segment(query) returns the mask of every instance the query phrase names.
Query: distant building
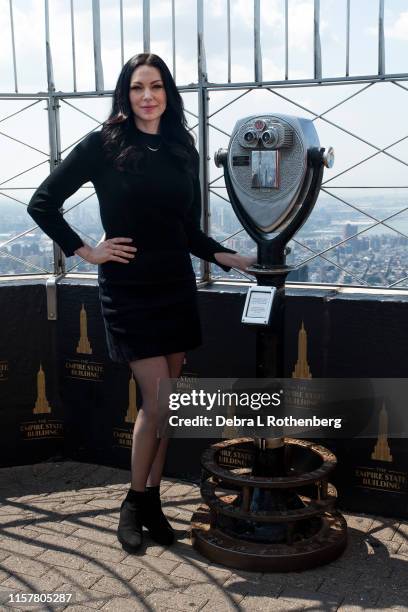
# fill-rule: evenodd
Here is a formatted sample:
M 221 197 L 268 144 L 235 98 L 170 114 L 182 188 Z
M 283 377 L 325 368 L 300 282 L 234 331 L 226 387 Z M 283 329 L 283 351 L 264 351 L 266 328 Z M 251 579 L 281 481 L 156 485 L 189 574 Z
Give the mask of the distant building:
M 11 247 L 11 253 L 13 256 L 20 257 L 21 255 L 21 245 L 19 244 L 12 244 Z
M 354 235 L 358 232 L 358 226 L 357 224 L 349 223 L 349 222 L 345 224 L 343 231 L 343 240 L 349 238 Z

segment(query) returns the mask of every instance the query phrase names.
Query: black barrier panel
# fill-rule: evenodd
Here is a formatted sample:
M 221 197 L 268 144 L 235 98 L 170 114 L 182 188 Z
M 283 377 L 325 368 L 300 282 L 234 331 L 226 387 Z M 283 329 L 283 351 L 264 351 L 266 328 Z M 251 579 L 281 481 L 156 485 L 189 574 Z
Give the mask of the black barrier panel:
M 186 362 L 183 368 L 183 377 L 186 390 L 189 389 L 189 380 L 214 377 L 256 376 L 255 330 L 241 324 L 242 311 L 245 303 L 246 289 L 241 287 L 220 289 L 210 288 L 199 291 L 199 305 L 203 334 L 203 345 L 196 350 L 188 352 L 186 356 Z M 216 440 L 208 438 L 184 439 L 170 440 L 165 466 L 165 474 L 170 477 L 199 480 L 201 472 L 201 466 L 200 461 L 202 453 Z
M 106 348 L 104 329 L 97 287 L 94 283 L 74 285 L 66 281 L 58 289 L 59 362 L 61 391 L 65 408 L 66 444 L 65 451 L 67 456 L 75 460 L 111 465 L 115 465 L 112 449 L 112 430 L 121 406 L 122 391 L 128 368 L 112 363 L 109 359 Z
M 370 439 L 348 440 L 324 441 L 325 445 L 329 447 L 336 454 L 338 461 L 338 466 L 334 472 L 332 480 L 338 491 L 339 505 L 342 509 L 347 510 L 390 517 L 408 518 L 408 452 L 406 439 L 383 439 L 380 435 L 376 438 Z
M 32 463 L 50 458 L 70 458 L 130 468 L 130 448 L 133 423 L 142 399 L 127 367 L 114 364 L 108 358 L 96 282 L 65 279 L 58 286 L 58 321 L 47 320 L 45 282 L 39 280 L 0 283 L 0 381 L 1 465 L 11 465 Z M 340 295 L 330 290 L 287 289 L 285 332 L 285 375 L 321 377 L 406 377 L 406 317 L 408 298 L 401 296 Z M 382 434 L 380 447 L 372 458 L 378 440 L 336 441 L 331 445 L 339 460 L 334 483 L 338 486 L 341 506 L 358 511 L 408 517 L 408 495 L 404 479 L 408 470 L 405 440 L 387 440 L 389 455 Z M 240 323 L 247 288 L 223 285 L 199 290 L 199 296 L 204 342 L 201 347 L 188 353 L 184 369 L 185 385 L 190 377 L 255 377 L 255 330 Z M 166 467 L 166 475 L 183 478 L 199 478 L 201 453 L 215 440 L 171 440 Z M 331 447 L 326 438 L 322 443 Z
M 324 376 L 348 377 L 395 378 L 408 376 L 408 367 L 403 355 L 407 353 L 408 339 L 408 327 L 407 323 L 408 303 L 407 297 L 401 296 L 396 297 L 391 301 L 389 297 L 378 296 L 374 299 L 367 297 L 344 296 L 331 299 L 328 303 L 328 316 L 330 323 L 327 370 Z
M 311 291 L 306 290 L 301 292 L 287 292 L 285 304 L 285 335 L 284 342 L 285 376 L 300 378 L 319 378 L 326 377 L 328 354 L 328 347 L 331 330 L 330 321 L 327 310 L 327 300 L 330 294 L 329 290 Z
M 13 282 L 0 284 L 0 314 L 2 323 L 0 327 L 0 449 L 0 465 L 5 466 L 30 464 L 51 458 L 61 458 L 63 454 L 63 417 L 57 377 L 56 354 L 56 323 L 47 319 L 46 296 L 43 280 L 31 283 L 19 283 Z
M 408 369 L 404 356 L 408 342 L 408 327 L 406 322 L 408 311 L 408 298 L 404 296 L 353 294 L 340 295 L 332 291 L 307 290 L 289 292 L 287 300 L 286 323 L 286 376 L 293 375 L 293 361 L 299 359 L 299 329 L 293 329 L 293 322 L 298 328 L 300 320 L 304 321 L 306 335 L 302 333 L 303 353 L 300 357 L 305 377 L 308 368 L 312 377 L 386 378 L 407 377 Z M 338 489 L 339 505 L 344 509 L 387 516 L 408 517 L 408 452 L 406 439 L 389 439 L 386 431 L 382 431 L 380 421 L 378 421 L 378 438 L 368 439 L 318 440 L 336 454 L 338 462 L 332 481 Z M 377 414 L 382 406 L 373 405 L 372 410 Z
M 241 321 L 247 290 L 241 287 L 229 288 L 221 288 L 217 285 L 212 288 L 199 290 L 199 305 L 203 334 L 203 345 L 188 354 L 187 363 L 192 371 L 200 371 L 200 377 L 256 377 L 255 331 L 253 327 L 243 325 Z
M 286 296 L 285 339 L 285 376 L 293 376 L 294 366 L 299 358 L 298 345 L 302 322 L 306 333 L 307 361 L 312 377 L 329 378 L 363 378 L 408 377 L 408 369 L 404 356 L 408 343 L 408 327 L 407 322 L 408 296 L 372 295 L 349 293 L 342 295 L 330 289 L 287 289 Z

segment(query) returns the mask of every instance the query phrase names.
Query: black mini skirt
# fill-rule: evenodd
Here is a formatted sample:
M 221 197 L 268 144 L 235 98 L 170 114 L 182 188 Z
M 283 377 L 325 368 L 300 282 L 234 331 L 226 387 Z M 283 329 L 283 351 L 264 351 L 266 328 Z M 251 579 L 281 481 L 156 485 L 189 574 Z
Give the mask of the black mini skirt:
M 196 283 L 195 278 L 179 280 L 143 283 L 113 283 L 99 278 L 99 294 L 109 356 L 113 362 L 126 364 L 135 360 L 190 350 L 202 344 L 202 332 L 198 308 Z

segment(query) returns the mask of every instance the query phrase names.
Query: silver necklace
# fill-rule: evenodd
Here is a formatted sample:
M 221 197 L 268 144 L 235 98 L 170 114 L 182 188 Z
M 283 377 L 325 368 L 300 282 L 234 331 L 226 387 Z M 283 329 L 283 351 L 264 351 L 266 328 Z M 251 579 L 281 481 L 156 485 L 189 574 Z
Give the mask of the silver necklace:
M 146 145 L 149 150 L 152 151 L 156 152 L 157 151 L 160 149 L 160 146 L 156 148 L 153 148 L 148 145 Z

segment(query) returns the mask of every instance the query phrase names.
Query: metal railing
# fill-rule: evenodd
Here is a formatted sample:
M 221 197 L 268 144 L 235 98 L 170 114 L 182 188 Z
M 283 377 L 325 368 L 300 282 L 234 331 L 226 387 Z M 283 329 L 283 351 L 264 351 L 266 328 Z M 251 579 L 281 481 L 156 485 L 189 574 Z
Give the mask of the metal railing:
M 343 0 L 345 16 L 344 75 L 323 76 L 323 60 L 321 40 L 320 0 L 313 0 L 313 74 L 306 78 L 291 78 L 289 66 L 290 54 L 290 0 L 282 0 L 282 20 L 284 47 L 284 79 L 271 81 L 263 80 L 262 15 L 265 5 L 261 0 L 253 0 L 253 81 L 232 81 L 233 56 L 231 40 L 232 26 L 231 10 L 234 6 L 233 0 L 225 0 L 227 52 L 227 82 L 214 82 L 209 79 L 206 60 L 205 11 L 207 4 L 202 0 L 196 0 L 197 73 L 194 82 L 178 85 L 181 93 L 193 92 L 197 95 L 198 115 L 188 110 L 189 116 L 198 120 L 190 127 L 198 129 L 203 208 L 202 224 L 204 231 L 209 231 L 209 194 L 224 198 L 217 190 L 221 177 L 209 180 L 209 128 L 215 129 L 226 138 L 231 134 L 213 122 L 214 115 L 232 106 L 244 96 L 260 89 L 289 102 L 301 110 L 312 115 L 313 121 L 319 119 L 373 149 L 371 154 L 324 181 L 322 191 L 369 218 L 374 224 L 318 252 L 297 238 L 295 242 L 311 254 L 300 263 L 305 265 L 319 257 L 351 276 L 358 285 L 369 285 L 364 279 L 327 256 L 334 249 L 362 235 L 374 226 L 381 225 L 408 239 L 408 235 L 386 223 L 408 208 L 383 218 L 360 208 L 345 198 L 339 198 L 332 190 L 338 187 L 332 183 L 335 179 L 379 155 L 384 155 L 405 166 L 408 164 L 400 155 L 394 154 L 388 150 L 408 138 L 408 134 L 384 147 L 380 147 L 329 118 L 330 113 L 376 84 L 386 82 L 407 92 L 408 72 L 392 74 L 386 72 L 386 46 L 384 22 L 385 0 L 378 0 L 378 33 L 377 74 L 350 75 L 350 48 L 351 12 L 357 1 Z M 49 151 L 45 152 L 0 130 L 0 134 L 44 155 L 47 159 L 0 181 L 0 194 L 24 205 L 24 201 L 6 193 L 17 189 L 9 184 L 12 180 L 49 161 L 51 170 L 59 163 L 64 152 L 61 147 L 60 126 L 60 109 L 63 104 L 86 116 L 96 124 L 94 130 L 102 124 L 99 120 L 74 104 L 74 99 L 111 96 L 113 92 L 104 87 L 104 68 L 102 58 L 101 9 L 99 0 L 92 0 L 92 13 L 94 90 L 90 91 L 77 91 L 77 56 L 74 1 L 70 0 L 69 18 L 71 39 L 71 63 L 73 87 L 71 91 L 57 91 L 58 84 L 54 77 L 49 8 L 49 0 L 44 0 L 46 69 L 47 73 L 47 92 L 25 93 L 19 91 L 19 75 L 18 48 L 16 51 L 13 0 L 9 0 L 9 17 L 11 50 L 10 57 L 14 82 L 14 92 L 0 93 L 0 100 L 27 100 L 27 106 L 0 119 L 1 123 L 41 102 L 47 102 Z M 345 83 L 361 84 L 362 87 L 322 112 L 314 112 L 312 108 L 297 101 L 290 93 L 295 87 L 322 87 Z M 140 0 L 142 19 L 143 50 L 149 53 L 151 44 L 151 0 Z M 13 256 L 5 247 L 34 230 L 35 226 L 0 243 L 0 255 L 22 262 L 35 273 L 47 272 L 43 268 L 23 258 Z M 175 0 L 168 0 L 171 7 L 171 56 L 173 77 L 177 75 L 177 41 Z M 237 90 L 237 95 L 231 101 L 210 112 L 208 100 L 210 93 Z M 117 9 L 119 16 L 119 41 L 121 64 L 125 61 L 124 23 L 127 18 L 123 0 L 118 0 Z M 74 270 L 77 264 L 67 269 L 61 249 L 54 243 L 54 273 L 59 274 Z M 202 262 L 201 279 L 211 279 L 210 264 Z M 88 195 L 64 212 L 69 212 L 93 195 L 92 190 Z M 228 236 L 225 242 L 245 230 L 241 229 Z M 388 285 L 393 286 L 406 280 L 408 276 Z M 375 188 L 375 186 L 361 185 L 353 188 Z

